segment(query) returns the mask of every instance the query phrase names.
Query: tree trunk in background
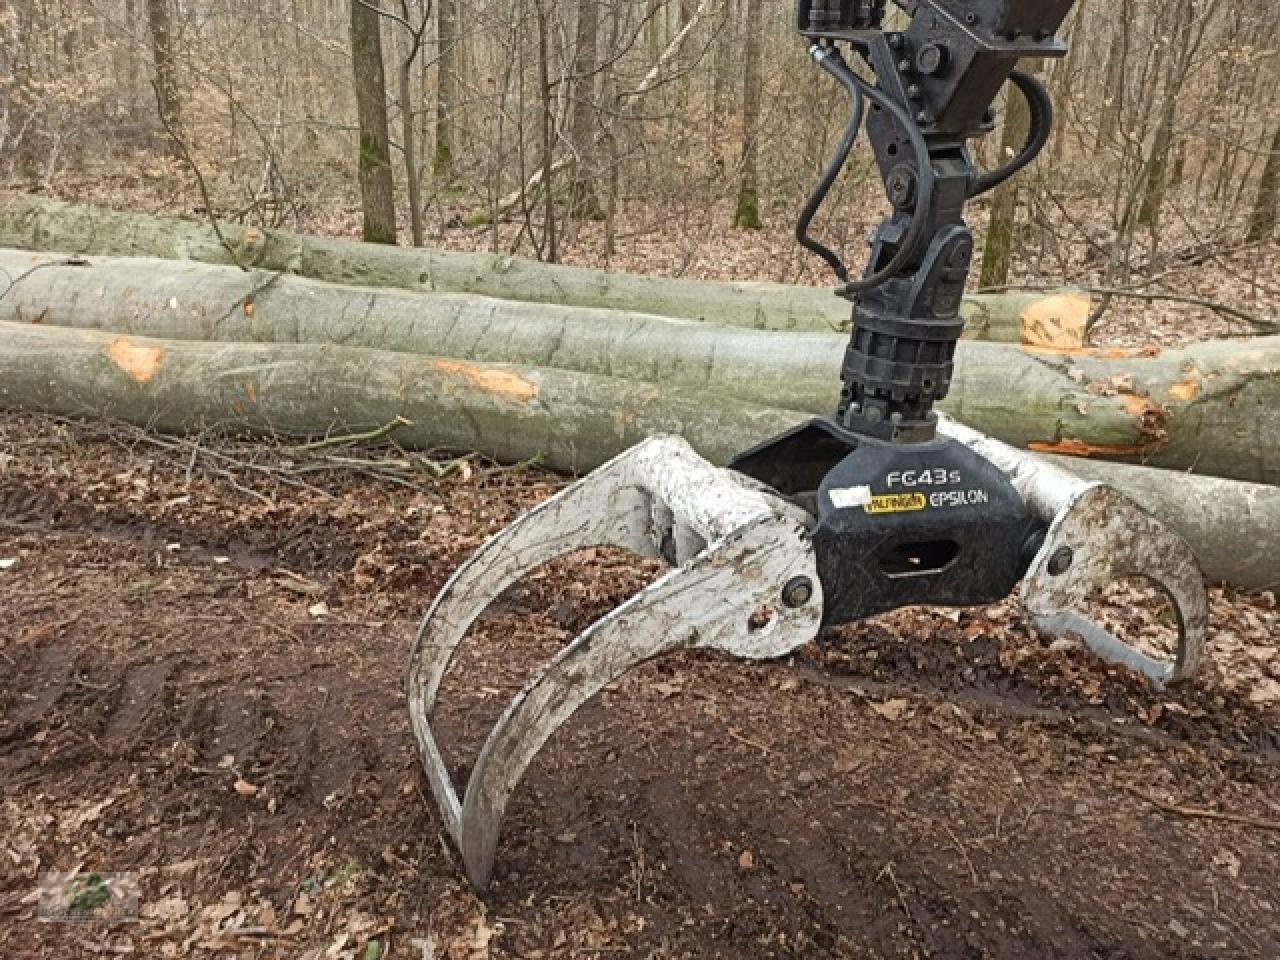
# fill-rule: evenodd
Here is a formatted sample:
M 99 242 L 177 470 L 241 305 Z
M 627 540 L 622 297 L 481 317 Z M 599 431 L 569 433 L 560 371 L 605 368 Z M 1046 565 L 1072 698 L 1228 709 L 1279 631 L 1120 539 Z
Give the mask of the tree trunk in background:
M 454 118 L 458 97 L 458 46 L 461 41 L 458 32 L 458 0 L 437 0 L 438 73 L 435 143 L 432 165 L 433 176 L 447 186 L 451 183 L 454 169 L 455 129 Z
M 1069 102 L 1077 60 L 1080 55 L 1081 44 L 1077 42 L 1086 6 L 1083 2 L 1076 6 L 1073 14 L 1060 34 L 1069 49 L 1065 57 L 1053 63 L 1049 86 L 1054 102 L 1060 105 Z M 1056 168 L 1063 163 L 1069 130 L 1066 124 L 1060 123 L 1049 145 L 1049 151 L 1044 161 Z
M 648 62 L 657 63 L 665 42 L 663 38 L 664 26 L 665 7 L 662 0 L 648 0 L 646 11 L 645 36 L 648 49 Z
M 396 229 L 393 176 L 390 161 L 384 66 L 382 53 L 380 15 L 366 4 L 378 0 L 351 0 L 351 49 L 359 129 L 358 169 L 363 211 L 363 239 L 368 242 L 396 244 Z
M 541 133 L 544 215 L 544 242 L 541 247 L 534 243 L 540 258 L 552 264 L 558 261 L 558 245 L 555 214 L 555 197 L 554 178 L 556 170 L 554 160 L 555 135 L 554 92 L 550 76 L 549 21 L 550 12 L 544 4 L 550 4 L 553 0 L 534 0 L 537 26 L 538 75 L 541 115 Z
M 1177 38 L 1175 49 L 1168 51 L 1160 117 L 1144 173 L 1145 181 L 1142 201 L 1136 222 L 1151 229 L 1153 238 L 1157 237 L 1161 213 L 1169 183 L 1170 158 L 1176 131 L 1178 101 L 1192 69 L 1192 58 L 1199 43 L 1195 41 L 1191 22 L 1195 14 L 1194 0 L 1177 0 L 1174 5 L 1168 35 Z
M 762 48 L 761 11 L 762 0 L 746 0 L 744 68 L 743 73 L 742 147 L 740 182 L 734 217 L 734 227 L 758 230 L 762 225 L 759 203 L 757 165 L 758 155 L 758 127 L 762 90 L 761 58 Z
M 980 283 L 982 287 L 1002 286 L 1008 282 L 1014 241 L 1017 228 L 1018 199 L 1020 178 L 1014 177 L 997 186 L 992 193 L 992 210 L 984 247 Z M 1025 143 L 1030 129 L 1030 112 L 1025 98 L 1010 88 L 1002 131 L 999 163 L 1006 163 L 1020 151 Z M 1038 61 L 1027 64 L 1030 72 L 1038 72 Z
M 1168 185 L 1169 189 L 1176 192 L 1182 185 L 1185 179 L 1187 158 L 1187 146 L 1185 141 L 1178 143 L 1172 151 L 1172 162 Z
M 1146 170 L 1144 193 L 1138 216 L 1138 223 L 1155 231 L 1158 227 L 1168 183 L 1169 161 L 1175 127 L 1177 102 L 1175 97 L 1167 93 L 1160 120 L 1154 139 Z
M 123 42 L 118 45 L 116 53 L 117 74 L 122 81 L 125 105 L 134 105 L 138 87 L 139 71 L 138 53 L 135 44 L 131 42 Z M 136 37 L 135 26 L 137 19 L 136 0 L 124 0 L 124 21 L 123 30 L 129 40 Z
M 401 101 L 402 133 L 402 149 L 410 209 L 410 219 L 412 243 L 417 248 L 425 243 L 416 133 L 412 104 L 412 67 L 417 55 L 416 41 L 411 38 L 408 42 L 415 45 L 411 53 L 399 66 L 399 93 Z
M 1113 34 L 1109 46 L 1103 81 L 1103 100 L 1100 106 L 1100 120 L 1097 126 L 1097 136 L 1095 142 L 1095 151 L 1101 153 L 1115 138 L 1124 111 L 1125 97 L 1125 78 L 1123 70 L 1126 54 L 1127 29 L 1120 29 Z
M 720 0 L 718 12 L 713 27 L 711 58 L 711 109 L 709 120 L 713 132 L 709 138 L 711 157 L 715 173 L 719 176 L 724 176 L 727 170 L 723 138 L 720 133 L 730 109 L 732 82 L 732 46 L 735 36 L 732 0 Z
M 598 220 L 603 214 L 595 183 L 595 162 L 594 133 L 596 74 L 598 53 L 599 13 L 599 0 L 578 0 L 571 87 L 573 101 L 570 124 L 571 145 L 576 155 L 570 186 L 570 216 Z
M 180 132 L 182 125 L 182 106 L 175 73 L 172 24 L 168 0 L 146 0 L 148 23 L 154 62 L 154 79 L 158 112 L 166 126 L 176 132 Z
M 16 132 L 25 129 L 28 113 L 24 94 L 27 81 L 25 65 L 20 58 L 15 58 L 15 63 L 6 64 L 7 69 L 0 71 L 0 175 L 8 175 L 11 171 L 26 175 L 30 172 L 32 152 Z M 0 50 L 22 49 L 22 37 L 8 0 L 0 0 Z
M 1280 126 L 1278 126 L 1272 139 L 1259 184 L 1257 198 L 1250 218 L 1247 238 L 1249 242 L 1262 243 L 1269 241 L 1275 231 L 1280 210 Z

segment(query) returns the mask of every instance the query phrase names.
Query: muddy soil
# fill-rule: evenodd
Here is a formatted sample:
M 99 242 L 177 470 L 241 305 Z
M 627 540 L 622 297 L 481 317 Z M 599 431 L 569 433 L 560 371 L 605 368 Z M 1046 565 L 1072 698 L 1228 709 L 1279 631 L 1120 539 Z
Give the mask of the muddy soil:
M 1212 667 L 1193 686 L 1162 694 L 1071 649 L 1050 649 L 1009 605 L 978 611 L 903 611 L 838 631 L 791 660 L 749 667 L 707 655 L 675 656 L 631 674 L 581 711 L 536 760 L 510 808 L 492 890 L 481 900 L 463 882 L 415 759 L 401 682 L 412 631 L 434 591 L 484 537 L 564 481 L 531 469 L 501 471 L 467 460 L 442 481 L 392 482 L 376 470 L 300 472 L 290 450 L 159 442 L 126 427 L 4 415 L 0 436 L 0 957 L 183 956 L 421 958 L 549 957 L 1240 958 L 1280 957 L 1280 616 L 1273 596 L 1214 592 Z M 448 687 L 442 727 L 460 767 L 530 666 L 644 582 L 653 571 L 607 551 L 582 553 L 510 591 L 483 622 Z M 137 920 L 42 923 L 37 890 L 47 871 L 123 874 L 138 881 Z M 1111 612 L 1154 638 L 1161 622 L 1122 599 Z

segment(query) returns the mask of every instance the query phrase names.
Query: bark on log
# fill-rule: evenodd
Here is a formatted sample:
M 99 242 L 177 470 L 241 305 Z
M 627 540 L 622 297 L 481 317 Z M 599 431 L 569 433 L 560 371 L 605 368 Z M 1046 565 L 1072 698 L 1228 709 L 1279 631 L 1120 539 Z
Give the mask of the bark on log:
M 90 327 L 176 339 L 332 343 L 485 362 L 512 362 L 701 389 L 817 414 L 835 409 L 845 338 L 839 334 L 779 333 L 706 325 L 618 311 L 511 302 L 468 296 L 350 288 L 258 271 L 245 272 L 186 262 L 97 258 L 91 266 L 50 266 L 26 275 L 0 299 L 0 319 Z M 1280 337 L 1206 343 L 1176 350 L 1097 350 L 1053 352 L 1002 344 L 961 343 L 951 394 L 940 407 L 966 424 L 1013 445 L 1045 452 L 1157 465 L 1255 482 L 1280 484 Z M 0 254 L 0 267 L 16 277 L 35 262 L 31 254 Z
M 510 300 L 619 309 L 756 329 L 827 332 L 847 328 L 852 308 L 829 290 L 770 283 L 678 280 L 543 263 L 523 258 L 489 254 L 401 248 L 224 224 L 222 230 L 236 257 L 224 248 L 208 224 L 114 211 L 31 196 L 0 196 L 0 245 L 39 251 L 184 259 L 223 265 L 242 263 L 265 270 L 289 273 L 324 281 L 413 290 L 477 294 Z M 1087 295 L 1065 292 L 1060 294 L 1018 293 L 974 296 L 966 299 L 967 339 L 1022 342 L 1066 348 L 1083 346 L 1089 306 Z
M 163 340 L 67 328 L 0 323 L 0 408 L 41 410 L 68 415 L 110 416 L 168 431 L 222 430 L 307 435 L 364 430 L 403 417 L 412 422 L 395 435 L 406 446 L 480 451 L 502 462 L 517 462 L 537 456 L 550 468 L 584 472 L 651 434 L 682 433 L 706 457 L 722 464 L 729 456 L 807 418 L 803 413 L 749 404 L 720 393 L 517 365 L 482 365 L 449 359 L 331 345 L 216 343 Z M 1273 586 L 1280 576 L 1280 489 L 1145 470 L 1106 464 L 1107 480 L 1175 525 L 1196 549 L 1208 576 L 1248 587 Z

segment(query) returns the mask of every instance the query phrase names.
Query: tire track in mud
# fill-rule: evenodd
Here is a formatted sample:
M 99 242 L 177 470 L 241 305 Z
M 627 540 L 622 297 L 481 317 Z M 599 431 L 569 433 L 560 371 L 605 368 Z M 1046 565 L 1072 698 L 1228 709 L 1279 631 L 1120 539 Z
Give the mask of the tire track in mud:
M 35 651 L 22 650 L 21 662 L 27 665 L 18 669 L 4 685 L 8 704 L 0 721 L 0 746 L 7 746 L 21 740 L 29 740 L 57 707 L 74 681 L 84 658 L 83 652 L 77 644 L 64 641 L 55 641 L 45 644 Z
M 128 670 L 120 684 L 116 707 L 103 728 L 102 737 L 104 743 L 116 748 L 123 747 L 126 752 L 141 749 L 156 741 L 165 732 L 172 707 L 172 681 L 177 664 L 166 659 L 153 663 L 144 663 Z

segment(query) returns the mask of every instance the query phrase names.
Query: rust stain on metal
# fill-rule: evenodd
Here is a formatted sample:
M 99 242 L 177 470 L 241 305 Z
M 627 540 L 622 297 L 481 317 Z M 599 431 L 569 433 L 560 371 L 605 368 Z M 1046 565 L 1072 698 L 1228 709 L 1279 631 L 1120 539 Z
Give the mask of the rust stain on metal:
M 244 385 L 245 394 L 251 402 L 256 403 L 257 399 L 256 387 L 254 383 L 248 380 Z
M 463 377 L 483 391 L 522 403 L 527 403 L 536 397 L 539 391 L 537 384 L 517 374 L 504 370 L 483 367 L 461 361 L 445 360 L 435 360 L 432 365 L 437 369 L 449 374 Z
M 112 341 L 105 349 L 105 354 L 116 366 L 137 383 L 144 385 L 150 382 L 163 365 L 164 359 L 164 349 L 157 347 L 136 345 L 127 337 L 121 336 Z
M 1088 296 L 1079 293 L 1067 292 L 1047 296 L 1037 299 L 1024 308 L 1019 315 L 1020 340 L 1027 346 L 1073 351 L 1083 349 L 1087 332 L 1087 322 L 1091 308 L 1091 302 Z

